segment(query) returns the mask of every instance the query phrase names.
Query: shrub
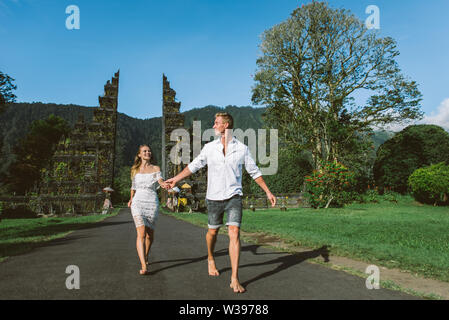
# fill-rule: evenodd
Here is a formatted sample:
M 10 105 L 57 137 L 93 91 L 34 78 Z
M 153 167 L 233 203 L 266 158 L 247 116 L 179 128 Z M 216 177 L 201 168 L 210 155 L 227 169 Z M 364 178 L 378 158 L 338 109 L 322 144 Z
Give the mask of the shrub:
M 394 202 L 397 203 L 400 197 L 400 194 L 389 190 L 386 190 L 383 195 L 383 199 L 390 202 Z
M 401 198 L 401 194 L 395 192 L 390 190 L 385 190 L 383 194 L 380 194 L 377 187 L 373 188 L 375 189 L 368 188 L 368 190 L 364 193 L 355 194 L 354 197 L 354 201 L 356 201 L 360 203 L 378 203 L 388 201 L 386 202 L 398 203 Z
M 311 207 L 316 208 L 326 208 L 331 205 L 340 207 L 352 200 L 352 196 L 350 191 L 351 186 L 354 182 L 354 174 L 342 164 L 337 162 L 326 162 L 319 171 L 314 171 L 311 176 L 306 176 L 305 183 L 306 191 L 304 195 Z
M 423 203 L 437 205 L 449 205 L 449 165 L 445 165 L 444 162 L 431 166 L 415 170 L 410 176 L 408 180 L 409 186 L 411 189 L 413 197 L 418 201 Z

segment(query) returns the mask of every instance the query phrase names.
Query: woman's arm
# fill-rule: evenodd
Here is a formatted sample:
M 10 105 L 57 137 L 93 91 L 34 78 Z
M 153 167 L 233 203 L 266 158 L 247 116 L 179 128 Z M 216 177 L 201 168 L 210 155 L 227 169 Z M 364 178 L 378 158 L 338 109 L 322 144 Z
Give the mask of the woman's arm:
M 162 188 L 166 188 L 167 184 L 162 178 L 160 168 L 161 167 L 155 166 L 155 171 L 159 173 L 159 174 L 156 175 L 159 176 L 159 179 L 157 180 L 159 184 Z
M 161 177 L 158 181 L 159 185 L 163 188 L 166 188 L 168 185 Z
M 132 203 L 132 199 L 135 193 L 135 190 L 133 189 L 129 190 L 131 191 L 130 194 L 131 194 L 130 199 L 128 203 L 128 207 L 130 207 Z
M 132 183 L 130 191 L 130 199 L 128 203 L 128 207 L 130 207 L 132 203 L 132 199 L 134 195 L 136 190 L 134 189 L 136 188 L 135 183 L 135 177 L 132 178 Z

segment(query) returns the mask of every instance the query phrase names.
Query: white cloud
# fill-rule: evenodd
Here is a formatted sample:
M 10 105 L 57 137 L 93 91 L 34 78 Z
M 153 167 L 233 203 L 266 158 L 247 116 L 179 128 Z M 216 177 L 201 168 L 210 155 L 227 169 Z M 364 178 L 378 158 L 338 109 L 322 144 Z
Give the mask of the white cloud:
M 432 124 L 437 125 L 442 127 L 446 130 L 449 130 L 449 97 L 442 102 L 438 108 L 436 113 L 434 112 L 429 116 L 425 116 L 424 119 L 419 122 L 421 124 Z
M 380 129 L 388 131 L 397 132 L 403 131 L 402 130 L 406 127 L 410 125 L 408 123 L 407 125 L 401 124 L 389 124 L 391 125 L 387 125 L 381 128 L 377 128 L 375 129 Z
M 390 131 L 397 132 L 401 131 L 410 125 L 419 124 L 430 124 L 437 125 L 443 128 L 449 132 L 449 98 L 447 98 L 438 107 L 436 112 L 432 112 L 431 115 L 424 115 L 423 119 L 419 121 L 413 121 L 405 123 L 397 123 L 391 124 L 382 128 L 375 128 L 378 129 L 382 129 Z

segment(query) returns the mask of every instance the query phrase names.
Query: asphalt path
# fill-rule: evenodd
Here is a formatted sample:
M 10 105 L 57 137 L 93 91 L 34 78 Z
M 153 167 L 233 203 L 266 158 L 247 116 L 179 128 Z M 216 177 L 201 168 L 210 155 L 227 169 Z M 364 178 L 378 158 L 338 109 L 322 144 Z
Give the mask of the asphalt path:
M 417 298 L 400 292 L 383 289 L 367 290 L 365 279 L 308 262 L 307 259 L 321 255 L 320 250 L 294 254 L 273 251 L 257 245 L 242 242 L 239 274 L 240 280 L 247 290 L 244 294 L 235 294 L 229 286 L 231 272 L 228 251 L 228 236 L 219 234 L 216 246 L 216 262 L 221 276 L 214 277 L 208 276 L 205 235 L 206 230 L 161 213 L 155 232 L 155 240 L 150 255 L 150 275 L 144 276 L 139 275 L 140 264 L 136 252 L 136 232 L 130 211 L 127 207 L 116 216 L 111 217 L 88 228 L 76 231 L 63 238 L 48 242 L 28 253 L 10 258 L 0 264 L 0 299 L 50 299 L 101 299 L 208 300 L 345 300 L 349 299 L 366 300 L 400 300 Z M 73 283 L 77 270 L 79 270 L 79 289 L 68 289 Z

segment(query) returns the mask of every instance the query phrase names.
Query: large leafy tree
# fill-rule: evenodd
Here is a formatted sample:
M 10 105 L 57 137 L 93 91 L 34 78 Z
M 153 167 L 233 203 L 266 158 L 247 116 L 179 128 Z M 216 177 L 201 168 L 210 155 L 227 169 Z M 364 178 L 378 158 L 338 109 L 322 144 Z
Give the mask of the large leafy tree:
M 10 191 L 19 194 L 23 194 L 32 189 L 35 184 L 40 178 L 40 170 L 48 165 L 54 152 L 55 146 L 62 136 L 68 135 L 70 128 L 65 120 L 51 114 L 47 119 L 41 120 L 35 120 L 31 125 L 28 133 L 25 138 L 21 139 L 18 145 L 14 147 L 14 151 L 16 158 L 9 168 L 5 179 L 7 187 Z
M 254 77 L 255 81 L 252 99 L 253 103 L 266 105 L 267 109 L 264 119 L 268 124 L 278 128 L 280 135 L 287 143 L 311 151 L 314 167 L 318 169 L 325 160 L 342 160 L 354 146 L 356 142 L 374 127 L 422 117 L 419 107 L 421 96 L 416 83 L 403 75 L 395 59 L 399 54 L 394 40 L 389 37 L 380 38 L 375 31 L 368 30 L 360 20 L 348 11 L 343 9 L 332 9 L 325 3 L 315 1 L 293 11 L 290 18 L 263 33 L 261 47 L 262 55 L 257 61 L 258 69 Z M 355 103 L 354 95 L 359 92 L 370 96 L 362 106 Z
M 382 190 L 386 188 L 390 188 L 398 192 L 405 193 L 408 189 L 407 183 L 409 177 L 416 169 L 442 162 L 449 164 L 449 133 L 439 126 L 433 125 L 412 125 L 399 132 L 392 138 L 379 147 L 373 169 L 374 177 L 377 186 Z

